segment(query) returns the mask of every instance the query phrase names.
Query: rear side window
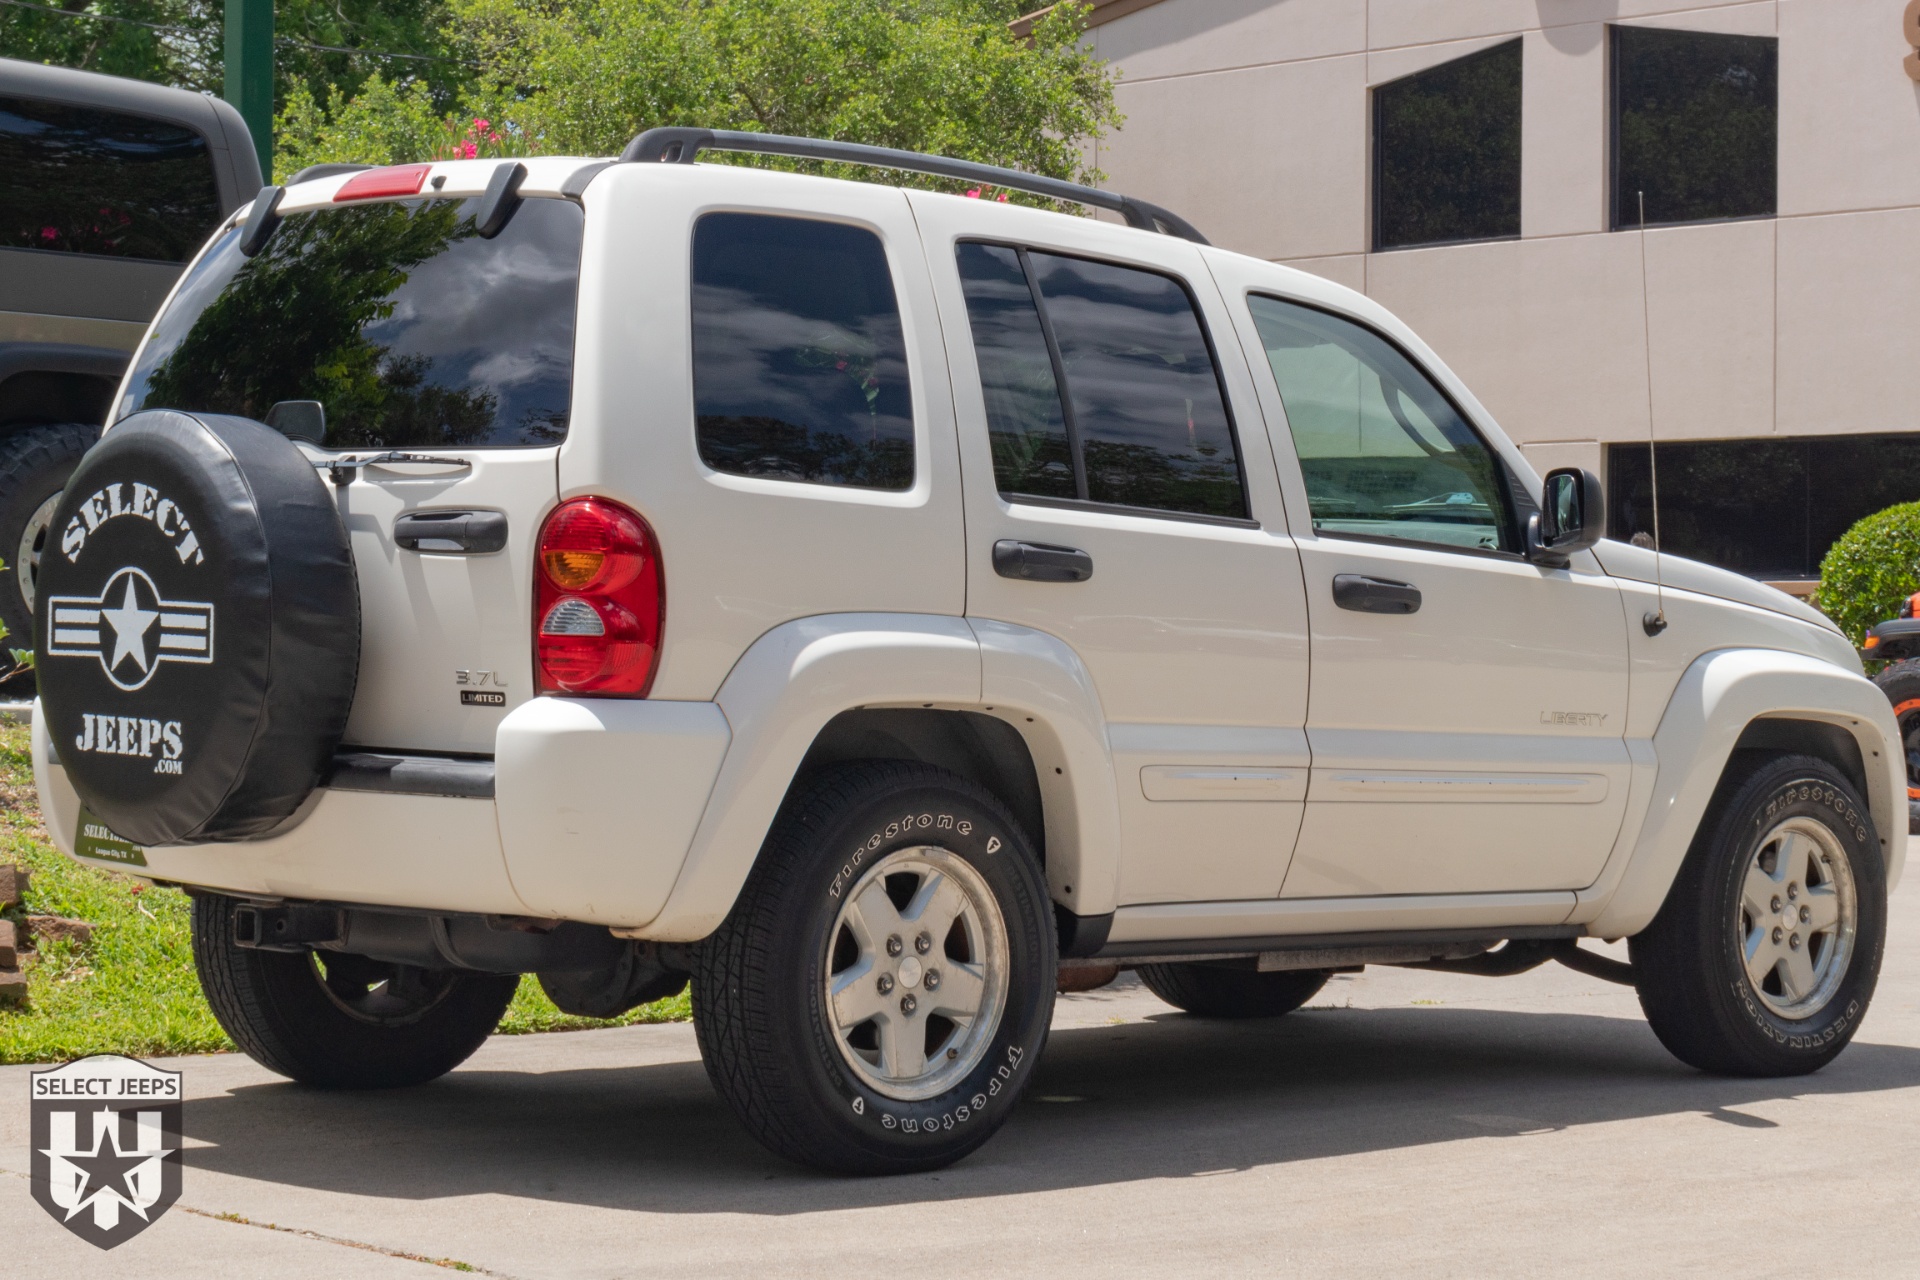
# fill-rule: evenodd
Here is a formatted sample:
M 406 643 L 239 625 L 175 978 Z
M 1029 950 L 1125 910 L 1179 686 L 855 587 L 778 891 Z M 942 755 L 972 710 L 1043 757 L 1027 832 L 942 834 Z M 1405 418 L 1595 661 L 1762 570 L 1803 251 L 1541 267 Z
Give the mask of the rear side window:
M 480 238 L 473 222 L 475 200 L 372 202 L 291 214 L 252 260 L 238 253 L 238 230 L 230 230 L 190 272 L 159 319 L 133 373 L 123 410 L 158 408 L 231 413 L 262 420 L 281 402 L 318 402 L 326 448 L 548 445 L 564 440 L 568 423 L 583 213 L 572 201 L 527 199 L 495 238 Z
M 1312 522 L 1316 531 L 1483 550 L 1513 550 L 1516 546 L 1500 461 L 1455 408 L 1399 349 L 1364 326 L 1315 309 L 1255 294 L 1248 302 L 1279 391 L 1306 485 Z
M 1247 515 L 1234 432 L 1204 329 L 1190 296 L 1178 281 L 1159 273 L 1048 253 L 964 242 L 956 253 L 981 370 L 998 489 L 1011 496 L 1062 498 L 1141 509 L 1234 518 Z
M 701 217 L 694 229 L 692 272 L 693 368 L 697 447 L 703 463 L 717 471 L 773 479 L 888 490 L 906 490 L 913 484 L 914 454 L 910 385 L 900 316 L 883 245 L 871 231 L 838 223 L 754 214 L 716 213 Z
M 0 99 L 0 246 L 177 262 L 188 260 L 220 221 L 222 215 L 209 148 L 203 136 L 181 125 L 95 109 L 14 97 Z

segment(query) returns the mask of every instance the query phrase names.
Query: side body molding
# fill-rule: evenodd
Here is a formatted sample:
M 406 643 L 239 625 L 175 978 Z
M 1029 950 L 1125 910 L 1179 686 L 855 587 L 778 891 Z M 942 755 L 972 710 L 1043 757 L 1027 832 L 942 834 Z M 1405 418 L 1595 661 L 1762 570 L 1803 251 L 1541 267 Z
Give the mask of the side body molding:
M 1770 718 L 1813 721 L 1836 725 L 1855 739 L 1866 774 L 1868 803 L 1886 861 L 1890 886 L 1897 881 L 1905 862 L 1907 839 L 1904 761 L 1899 753 L 1900 735 L 1885 696 L 1866 679 L 1814 658 L 1776 650 L 1728 649 L 1705 654 L 1694 661 L 1677 685 L 1651 742 L 1658 762 L 1648 809 L 1616 884 L 1609 875 L 1583 893 L 1573 921 L 1593 910 L 1586 929 L 1591 936 L 1616 937 L 1634 934 L 1649 924 L 1663 903 L 1740 735 L 1755 720 Z
M 800 763 L 821 729 L 840 711 L 875 706 L 978 707 L 981 690 L 980 647 L 963 618 L 908 614 L 829 614 L 791 621 L 764 634 L 734 665 L 715 698 L 731 729 L 731 742 L 680 873 L 659 913 L 633 933 L 661 941 L 697 941 L 717 928 L 733 905 Z

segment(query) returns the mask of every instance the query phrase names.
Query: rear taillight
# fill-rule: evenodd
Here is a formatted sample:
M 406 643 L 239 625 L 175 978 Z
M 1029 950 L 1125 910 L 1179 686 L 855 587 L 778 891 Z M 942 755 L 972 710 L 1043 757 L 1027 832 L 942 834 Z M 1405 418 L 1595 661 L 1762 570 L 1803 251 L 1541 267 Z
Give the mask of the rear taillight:
M 540 692 L 592 696 L 645 697 L 655 672 L 664 614 L 664 587 L 657 542 L 644 519 L 625 507 L 602 498 L 578 498 L 562 504 L 547 518 L 539 536 L 536 575 L 536 668 Z

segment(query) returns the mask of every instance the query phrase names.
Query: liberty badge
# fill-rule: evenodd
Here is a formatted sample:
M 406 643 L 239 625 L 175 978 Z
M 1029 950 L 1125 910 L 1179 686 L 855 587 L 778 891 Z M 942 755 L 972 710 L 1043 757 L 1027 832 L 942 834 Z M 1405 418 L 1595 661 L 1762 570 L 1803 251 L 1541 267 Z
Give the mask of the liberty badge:
M 143 1231 L 176 1202 L 181 1191 L 183 1076 L 122 1055 L 96 1055 L 53 1069 L 31 1073 L 31 1186 L 34 1199 L 69 1230 L 101 1249 L 111 1249 Z

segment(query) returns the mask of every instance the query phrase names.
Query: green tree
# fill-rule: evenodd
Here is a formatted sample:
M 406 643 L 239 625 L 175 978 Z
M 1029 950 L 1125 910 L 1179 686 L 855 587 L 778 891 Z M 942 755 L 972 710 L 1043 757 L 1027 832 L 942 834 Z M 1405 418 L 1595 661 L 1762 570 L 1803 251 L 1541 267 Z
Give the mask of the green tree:
M 1084 8 L 1063 4 L 1021 41 L 1009 32 L 1005 17 L 1019 6 L 994 0 L 690 0 L 450 0 L 451 29 L 480 66 L 452 121 L 433 119 L 438 106 L 432 92 L 382 79 L 352 98 L 293 97 L 282 117 L 281 172 L 330 159 L 382 163 L 458 154 L 557 153 L 608 154 L 651 125 L 695 125 L 838 138 L 977 159 L 1059 177 L 1096 180 L 1087 143 L 1117 125 L 1112 74 L 1079 40 Z
M 469 55 L 455 47 L 445 0 L 276 0 L 276 106 L 284 108 L 297 88 L 322 101 L 353 96 L 372 75 L 401 76 L 422 86 L 444 112 L 479 70 Z M 189 89 L 222 93 L 224 0 L 33 0 L 39 7 L 0 5 L 0 49 L 9 57 L 124 76 Z M 313 46 L 333 46 L 355 52 L 335 52 Z

